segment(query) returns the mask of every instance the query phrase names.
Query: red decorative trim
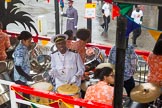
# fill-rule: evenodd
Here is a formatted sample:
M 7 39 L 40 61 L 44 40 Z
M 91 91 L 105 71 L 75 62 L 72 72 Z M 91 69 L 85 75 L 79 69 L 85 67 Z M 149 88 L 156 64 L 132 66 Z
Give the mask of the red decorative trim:
M 37 35 L 33 36 L 33 38 L 34 38 L 38 36 L 38 39 L 41 40 L 45 40 L 50 41 L 50 38 L 48 37 Z M 17 37 L 18 34 L 19 36 L 19 33 L 15 33 L 7 31 L 3 31 L 6 33 L 10 35 L 12 36 L 10 37 Z
M 29 88 L 31 87 L 15 84 L 14 83 L 11 87 L 11 89 L 16 91 L 17 92 L 22 92 L 28 94 L 42 97 L 51 99 L 56 100 L 62 99 L 64 102 L 76 105 L 82 106 L 88 108 L 96 108 L 94 107 L 101 108 L 113 108 L 112 106 L 108 105 L 95 102 L 82 99 L 70 97 L 71 96 L 67 96 L 52 92 L 45 91 L 41 90 L 38 90 L 34 88 Z
M 99 44 L 91 43 L 87 43 L 86 46 L 89 47 L 94 47 L 92 46 L 97 47 L 101 49 L 105 50 L 106 55 L 108 56 L 110 50 L 112 46 L 108 46 Z M 149 51 L 139 50 L 135 50 L 135 52 L 139 55 L 147 56 L 147 58 L 150 52 Z M 50 38 L 48 37 L 42 36 L 38 36 L 38 39 L 41 40 L 45 40 L 50 41 Z M 7 31 L 3 31 L 5 32 L 13 37 L 17 37 L 15 36 L 20 34 L 16 33 L 10 32 Z M 36 36 L 33 36 L 34 39 Z
M 106 52 L 107 56 L 112 46 L 101 45 L 99 44 L 91 43 L 87 43 L 87 45 L 85 46 L 89 47 L 93 47 L 94 46 L 104 50 L 106 50 Z M 135 52 L 139 55 L 143 55 L 148 57 L 148 56 L 150 52 L 149 51 L 139 50 L 135 50 Z

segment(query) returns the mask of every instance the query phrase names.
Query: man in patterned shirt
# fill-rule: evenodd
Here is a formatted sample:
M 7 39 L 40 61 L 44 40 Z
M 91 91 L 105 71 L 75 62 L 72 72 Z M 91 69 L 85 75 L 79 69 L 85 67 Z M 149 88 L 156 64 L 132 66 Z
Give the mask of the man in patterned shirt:
M 136 54 L 134 50 L 134 47 L 132 45 L 128 44 L 126 51 L 125 59 L 125 63 L 124 78 L 124 87 L 126 90 L 128 98 L 129 96 L 130 98 L 130 94 L 131 90 L 135 87 L 135 82 L 133 77 L 134 73 L 136 70 L 137 55 Z M 110 51 L 109 57 L 108 58 L 108 62 L 114 65 L 115 65 L 116 61 L 116 46 L 113 46 Z
M 0 22 L 0 61 L 2 61 L 6 60 L 7 57 L 6 50 L 11 46 L 9 36 L 5 33 L 2 31 L 3 27 L 3 25 L 1 21 Z
M 14 82 L 17 84 L 23 85 L 27 86 L 27 81 L 32 81 L 32 79 L 30 75 L 30 67 L 29 52 L 28 48 L 30 47 L 32 38 L 32 34 L 30 32 L 26 31 L 22 31 L 18 37 L 17 35 L 17 39 L 20 41 L 15 50 L 13 54 L 14 60 Z M 28 106 L 24 104 L 21 104 L 19 108 L 28 108 Z M 30 96 L 27 94 L 23 93 L 23 96 L 29 99 L 30 99 Z

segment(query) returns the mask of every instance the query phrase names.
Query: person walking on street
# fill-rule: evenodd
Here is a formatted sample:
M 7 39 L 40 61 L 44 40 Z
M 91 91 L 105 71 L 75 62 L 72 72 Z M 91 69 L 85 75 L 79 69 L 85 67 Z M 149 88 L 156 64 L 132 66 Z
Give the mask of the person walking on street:
M 66 28 L 66 30 L 72 30 L 75 37 L 75 35 L 77 30 L 78 18 L 78 14 L 77 10 L 73 7 L 73 3 L 74 1 L 72 0 L 68 0 L 68 6 L 69 6 L 66 11 L 66 13 L 61 12 L 61 15 L 65 17 L 67 17 Z
M 11 46 L 9 36 L 1 30 L 3 30 L 3 25 L 1 21 L 0 22 L 0 50 L 1 48 L 0 53 L 0 61 L 2 61 L 6 60 L 7 57 L 6 50 Z
M 104 23 L 102 25 L 101 23 L 101 27 L 105 30 L 103 31 L 108 32 L 108 29 L 110 21 L 110 13 L 111 15 L 110 6 L 110 2 L 109 4 L 106 0 L 103 6 L 102 5 L 102 10 Z
M 132 12 L 131 17 L 134 21 L 135 23 L 136 21 L 136 23 L 141 25 L 143 20 L 143 11 L 141 9 L 140 5 L 135 5 L 135 10 Z M 136 41 L 137 39 L 141 34 L 141 26 L 139 27 L 134 30 L 133 31 L 132 43 L 134 47 L 137 47 Z
M 49 74 L 52 78 L 52 82 L 55 87 L 55 91 L 59 86 L 66 84 L 74 84 L 79 87 L 81 83 L 81 77 L 82 77 L 85 70 L 85 68 L 80 56 L 75 50 L 68 49 L 66 46 L 66 41 L 68 37 L 67 35 L 63 34 L 57 34 L 59 35 L 54 36 L 51 38 L 51 42 L 55 43 L 57 48 L 57 50 L 52 53 L 51 56 L 51 69 L 49 73 Z

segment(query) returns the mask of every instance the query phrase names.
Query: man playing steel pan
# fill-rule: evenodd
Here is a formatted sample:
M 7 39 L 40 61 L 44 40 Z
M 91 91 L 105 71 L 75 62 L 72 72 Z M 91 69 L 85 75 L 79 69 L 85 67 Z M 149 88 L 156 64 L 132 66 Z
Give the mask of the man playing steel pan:
M 68 37 L 67 35 L 63 34 L 59 34 L 55 36 L 54 35 L 51 39 L 51 42 L 55 43 L 57 48 L 57 50 L 52 53 L 51 56 L 51 68 L 52 68 L 50 72 L 49 73 L 53 80 L 53 85 L 55 86 L 55 90 L 60 86 L 66 84 L 74 84 L 78 86 L 80 86 L 81 82 L 81 77 L 83 74 L 85 70 L 85 68 L 80 56 L 75 50 L 68 49 L 66 46 L 66 41 Z

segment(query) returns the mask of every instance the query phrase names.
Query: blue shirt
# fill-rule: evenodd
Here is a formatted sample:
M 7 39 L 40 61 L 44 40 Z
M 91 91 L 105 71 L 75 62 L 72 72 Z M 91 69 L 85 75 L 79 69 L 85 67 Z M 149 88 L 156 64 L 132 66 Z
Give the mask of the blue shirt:
M 15 67 L 15 64 L 17 66 L 21 66 L 22 70 L 26 73 L 29 74 L 30 72 L 30 66 L 29 55 L 27 47 L 20 43 L 16 48 L 13 54 L 14 58 L 14 79 L 15 81 L 20 80 L 23 82 L 25 82 L 28 80 L 26 78 L 20 75 L 17 71 Z
M 125 60 L 125 64 L 124 77 L 124 81 L 125 81 L 131 78 L 136 70 L 137 62 L 137 56 L 134 50 L 134 47 L 133 46 L 128 44 L 128 46 L 126 50 Z M 110 53 L 108 58 L 108 62 L 114 65 L 115 65 L 116 61 L 116 46 L 115 46 L 111 48 Z

